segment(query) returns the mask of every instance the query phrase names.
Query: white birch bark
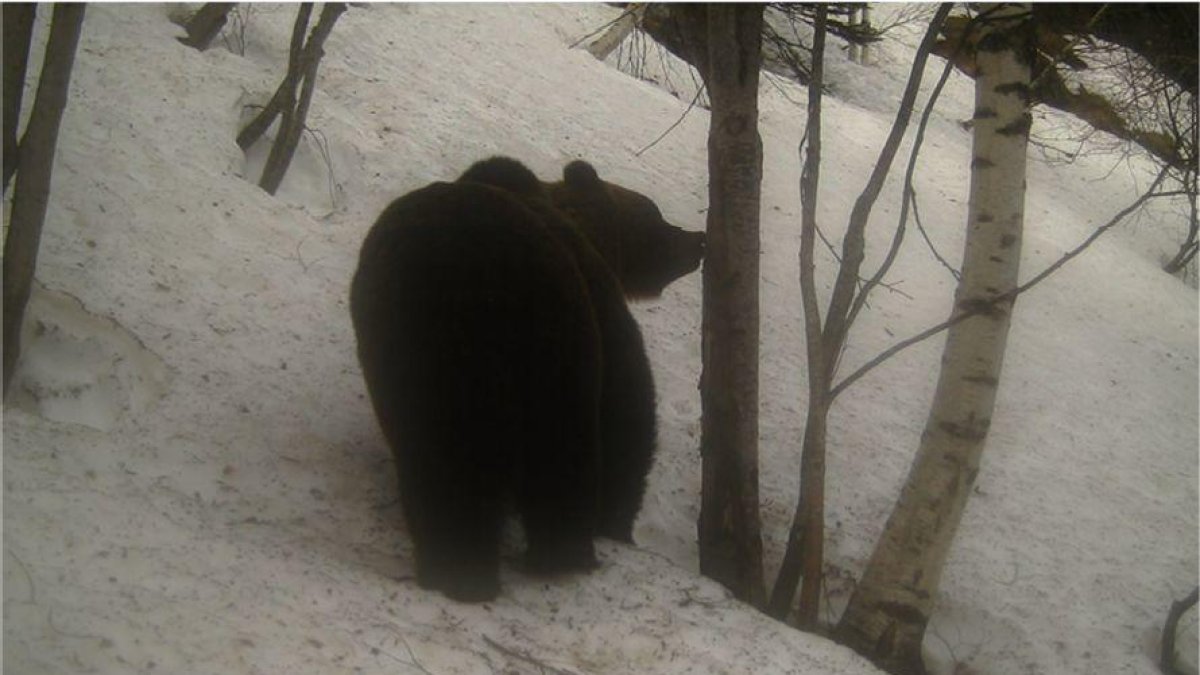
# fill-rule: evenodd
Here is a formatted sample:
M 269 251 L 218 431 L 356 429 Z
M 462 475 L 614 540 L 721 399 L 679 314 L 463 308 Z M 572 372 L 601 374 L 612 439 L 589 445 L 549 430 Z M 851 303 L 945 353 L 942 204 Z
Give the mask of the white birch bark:
M 1012 300 L 995 301 L 1017 285 L 1023 223 L 1026 149 L 1030 121 L 1029 106 L 1030 65 L 1027 32 L 1028 4 L 1001 4 L 982 23 L 977 57 L 976 104 L 967 234 L 962 277 L 956 293 L 954 313 L 979 312 L 949 329 L 935 397 L 918 452 L 901 495 L 837 630 L 844 641 L 893 673 L 922 673 L 921 644 L 933 606 L 945 560 L 976 477 L 994 409 L 1010 323 Z
M 586 50 L 598 60 L 603 60 L 608 57 L 635 28 L 640 23 L 646 7 L 644 3 L 639 3 L 630 6 L 618 20 L 596 39 L 587 45 Z

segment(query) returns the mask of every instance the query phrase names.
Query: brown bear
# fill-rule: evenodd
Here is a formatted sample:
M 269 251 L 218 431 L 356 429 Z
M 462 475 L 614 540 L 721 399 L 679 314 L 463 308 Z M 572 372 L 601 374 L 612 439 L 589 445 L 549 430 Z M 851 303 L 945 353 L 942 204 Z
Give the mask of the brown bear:
M 561 183 L 544 184 L 516 160 L 498 157 L 474 164 L 454 183 L 435 183 L 401 197 L 386 208 L 365 239 L 351 290 L 351 310 L 362 368 L 377 416 L 396 459 L 401 500 L 415 548 L 418 584 L 463 601 L 491 600 L 499 591 L 499 539 L 506 504 L 514 504 L 527 534 L 526 565 L 535 574 L 587 570 L 597 565 L 592 540 L 597 535 L 630 542 L 655 447 L 655 389 L 639 329 L 624 298 L 658 295 L 668 283 L 697 268 L 703 255 L 703 236 L 668 225 L 651 199 L 601 180 L 591 166 L 579 160 L 566 166 Z

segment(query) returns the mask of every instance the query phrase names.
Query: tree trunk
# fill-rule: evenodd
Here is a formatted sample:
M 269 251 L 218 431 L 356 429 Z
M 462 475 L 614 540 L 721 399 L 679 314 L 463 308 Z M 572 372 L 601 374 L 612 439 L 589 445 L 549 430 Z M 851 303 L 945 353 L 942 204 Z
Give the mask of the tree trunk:
M 985 32 L 979 43 L 974 142 L 969 203 L 969 220 L 962 274 L 955 300 L 955 313 L 987 308 L 949 329 L 935 397 L 918 452 L 898 501 L 836 632 L 839 639 L 894 674 L 925 673 L 920 651 L 947 554 L 976 477 L 995 404 L 1011 315 L 1012 301 L 994 302 L 1016 288 L 1023 224 L 1026 148 L 1030 124 L 1029 95 L 1032 55 L 1028 4 L 999 5 L 980 29 Z
M 1196 96 L 1192 96 L 1187 103 L 1189 109 L 1187 113 L 1179 114 L 1188 122 L 1186 131 L 1179 131 L 1174 134 L 1179 145 L 1190 148 L 1187 166 L 1180 180 L 1189 204 L 1188 234 L 1173 259 L 1164 265 L 1164 271 L 1170 274 L 1176 274 L 1190 264 L 1200 250 L 1200 205 L 1197 201 L 1200 190 L 1196 153 L 1200 145 L 1200 125 L 1197 124 L 1198 112 Z
M 1159 667 L 1165 675 L 1182 675 L 1183 670 L 1177 666 L 1177 662 L 1175 646 L 1177 637 L 1178 625 L 1183 614 L 1190 608 L 1195 606 L 1200 598 L 1200 589 L 1194 589 L 1185 599 L 1173 602 L 1170 608 L 1164 626 L 1161 642 Z
M 247 151 L 265 133 L 272 123 L 283 111 L 294 109 L 299 81 L 302 74 L 302 61 L 305 37 L 314 3 L 304 3 L 299 6 L 292 33 L 287 69 L 283 80 L 266 106 L 246 126 L 238 135 L 236 140 L 242 151 Z
M 862 23 L 862 8 L 850 8 L 847 22 L 851 29 L 857 29 Z M 848 59 L 854 63 L 861 63 L 862 46 L 854 42 L 849 42 L 848 47 Z
M 1041 2 L 1032 4 L 1038 28 L 1058 34 L 1085 35 L 1122 46 L 1136 52 L 1161 74 L 1169 78 L 1186 92 L 1196 96 L 1200 82 L 1200 73 L 1197 68 L 1198 40 L 1196 3 L 1156 3 L 1152 4 L 1126 3 Z
M 757 99 L 761 52 L 762 5 L 715 4 L 684 10 L 707 20 L 707 66 L 701 70 L 712 102 L 708 148 L 710 182 L 706 256 L 703 272 L 702 413 L 702 502 L 699 526 L 700 572 L 728 586 L 738 598 L 761 607 L 765 600 L 758 494 L 758 444 L 759 228 L 762 149 L 757 127 Z
M 824 492 L 826 423 L 830 401 L 830 360 L 825 357 L 815 275 L 815 257 L 816 216 L 822 144 L 821 125 L 824 50 L 826 33 L 827 7 L 819 6 L 815 16 L 811 76 L 808 86 L 808 113 L 805 131 L 807 147 L 801 182 L 802 219 L 799 258 L 799 277 L 805 321 L 809 392 L 809 402 L 800 468 L 800 496 L 789 534 L 788 544 L 771 596 L 768 613 L 781 621 L 787 617 L 799 580 L 804 577 L 807 594 L 802 592 L 799 615 L 800 626 L 808 631 L 814 629 L 818 614 L 820 582 L 823 563 Z
M 1162 267 L 1169 274 L 1176 274 L 1186 267 L 1195 258 L 1200 247 L 1200 241 L 1197 236 L 1200 232 L 1200 219 L 1195 195 L 1193 190 L 1193 194 L 1189 195 L 1189 207 L 1190 213 L 1188 234 L 1174 257 Z
M 809 400 L 801 463 L 800 494 L 781 570 L 772 593 L 770 613 L 779 618 L 785 617 L 800 576 L 804 579 L 798 613 L 801 626 L 811 630 L 816 627 L 823 576 L 824 490 L 827 418 L 836 393 L 832 382 L 846 337 L 870 290 L 884 274 L 889 263 L 885 263 L 856 297 L 865 247 L 865 229 L 911 117 L 932 45 L 951 5 L 943 4 L 933 16 L 919 47 L 892 128 L 863 191 L 856 200 L 843 242 L 842 260 L 823 326 L 814 277 L 814 249 L 820 153 L 820 113 L 823 61 L 816 44 L 823 41 L 824 31 L 817 30 L 814 41 L 813 78 L 809 85 L 808 154 L 803 172 L 801 189 L 802 215 L 800 262 L 800 282 L 804 311 L 808 362 Z
M 177 39 L 184 45 L 203 51 L 207 49 L 226 24 L 228 14 L 236 3 L 205 3 L 191 18 L 186 26 L 187 36 Z
M 3 189 L 7 190 L 9 182 L 16 169 L 18 154 L 17 136 L 28 60 L 37 5 L 33 3 L 4 3 L 3 8 L 3 107 L 2 111 L 3 137 Z
M 20 351 L 20 332 L 33 281 L 44 218 L 46 213 L 59 126 L 67 103 L 70 78 L 86 6 L 82 3 L 54 4 L 51 27 L 40 78 L 28 124 L 20 145 L 8 234 L 5 240 L 3 267 L 3 392 L 6 396 Z
M 864 4 L 862 9 L 860 26 L 863 31 L 871 31 L 871 8 L 869 4 Z M 870 65 L 871 57 L 871 43 L 867 42 L 862 45 L 859 54 L 858 63 L 865 66 Z
M 645 3 L 636 3 L 629 6 L 626 10 L 603 34 L 587 45 L 587 51 L 598 60 L 605 60 L 639 24 L 646 9 Z
M 307 112 L 314 89 L 320 59 L 324 54 L 323 45 L 339 16 L 346 8 L 346 3 L 325 3 L 319 21 L 308 39 L 303 51 L 301 77 L 303 81 L 300 98 L 294 109 L 285 106 L 278 134 L 263 170 L 260 186 L 270 194 L 275 194 L 290 164 L 304 128 Z

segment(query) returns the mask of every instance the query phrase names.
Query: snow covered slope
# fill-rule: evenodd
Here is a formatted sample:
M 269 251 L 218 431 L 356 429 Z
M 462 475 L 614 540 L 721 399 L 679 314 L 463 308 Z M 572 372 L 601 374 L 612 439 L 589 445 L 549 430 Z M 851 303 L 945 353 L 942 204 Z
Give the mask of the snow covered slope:
M 434 180 L 452 179 L 476 158 L 512 154 L 549 180 L 572 158 L 588 158 L 605 177 L 653 196 L 672 223 L 701 230 L 706 206 L 705 112 L 696 109 L 655 148 L 633 156 L 680 116 L 688 102 L 566 46 L 616 15 L 603 5 L 375 5 L 351 7 L 332 32 L 309 121 L 323 143 L 307 138 L 277 199 L 254 187 L 266 148 L 244 155 L 233 142 L 248 105 L 265 102 L 281 76 L 294 7 L 254 5 L 244 58 L 219 47 L 202 54 L 177 44 L 168 6 L 102 4 L 89 7 L 59 148 L 24 362 L 4 422 L 4 664 L 6 672 L 336 673 L 534 673 L 552 667 L 569 673 L 874 673 L 869 665 L 840 647 L 767 620 L 694 573 L 698 498 L 700 275 L 693 274 L 634 310 L 645 332 L 659 390 L 660 453 L 637 534 L 641 549 L 604 543 L 599 572 L 549 583 L 522 575 L 509 554 L 501 599 L 485 606 L 461 606 L 416 588 L 389 456 L 369 408 L 355 356 L 345 297 L 362 235 L 391 198 Z M 1167 606 L 1197 583 L 1197 308 L 1195 292 L 1159 271 L 1154 256 L 1114 236 L 1019 301 L 989 451 L 946 574 L 928 648 L 941 673 L 957 664 L 979 673 L 1155 673 L 1156 636 Z M 783 83 L 764 83 L 762 478 L 769 567 L 774 570 L 794 502 L 804 400 L 803 340 L 796 278 L 798 143 L 803 94 Z M 916 445 L 932 392 L 940 346 L 935 339 L 890 362 L 842 396 L 830 422 L 830 606 L 837 609 L 881 529 Z M 890 124 L 887 107 L 907 68 L 904 44 L 888 44 L 877 70 L 845 85 L 850 102 L 874 95 L 875 106 L 827 101 L 822 227 L 836 237 Z M 1086 162 L 1065 171 L 1031 163 L 1025 270 L 1037 271 L 1134 197 L 1144 168 L 1112 173 Z M 916 243 L 901 256 L 893 276 L 903 294 L 879 293 L 853 333 L 842 371 L 945 316 L 954 283 Z M 918 184 L 925 227 L 952 261 L 961 247 L 969 137 L 955 122 L 969 114 L 970 83 L 955 77 L 945 109 L 936 115 Z M 877 256 L 896 214 L 897 185 L 891 184 L 875 217 L 871 254 Z M 1136 234 L 1153 240 L 1163 225 L 1147 218 Z

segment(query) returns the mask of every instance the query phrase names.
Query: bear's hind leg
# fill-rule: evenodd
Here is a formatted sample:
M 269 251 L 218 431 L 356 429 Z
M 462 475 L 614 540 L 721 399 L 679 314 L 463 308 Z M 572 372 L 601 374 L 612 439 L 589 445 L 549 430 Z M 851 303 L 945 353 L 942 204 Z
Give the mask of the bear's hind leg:
M 526 561 L 528 569 L 533 574 L 549 574 L 591 570 L 598 566 L 594 551 L 593 538 L 595 533 L 598 492 L 598 447 L 593 424 L 585 423 L 571 426 L 570 432 L 564 427 L 537 439 L 526 439 L 524 475 L 516 491 L 516 504 L 526 531 L 528 546 Z
M 579 493 L 568 495 L 556 490 L 559 495 L 543 495 L 530 499 L 524 499 L 520 507 L 528 541 L 526 560 L 527 569 L 534 574 L 553 574 L 580 571 L 588 571 L 598 566 L 593 544 L 594 518 L 591 508 L 583 503 Z
M 499 555 L 503 505 L 499 489 L 483 480 L 464 481 L 462 476 L 455 478 L 439 478 L 426 471 L 405 471 L 401 469 L 401 497 L 416 551 L 417 581 L 422 588 L 441 591 L 449 598 L 464 602 L 481 602 L 493 599 L 500 593 Z M 446 490 L 450 485 L 457 485 L 460 489 Z

